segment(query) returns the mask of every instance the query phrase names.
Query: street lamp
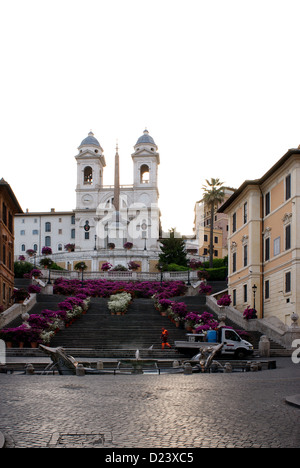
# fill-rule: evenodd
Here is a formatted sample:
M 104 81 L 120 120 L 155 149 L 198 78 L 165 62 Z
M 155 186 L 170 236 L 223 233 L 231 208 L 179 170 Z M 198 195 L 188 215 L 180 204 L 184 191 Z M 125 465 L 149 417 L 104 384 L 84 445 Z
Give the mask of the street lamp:
M 95 238 L 95 242 L 94 251 L 98 250 L 97 249 L 96 243 L 97 239 L 97 235 L 95 233 L 94 240 Z
M 255 296 L 257 291 L 257 287 L 255 283 L 252 288 L 253 294 L 253 300 L 254 305 L 253 307 L 255 311 L 256 309 Z
M 190 278 L 190 261 L 188 258 L 187 262 L 188 270 L 188 279 L 187 284 L 188 286 L 191 285 Z

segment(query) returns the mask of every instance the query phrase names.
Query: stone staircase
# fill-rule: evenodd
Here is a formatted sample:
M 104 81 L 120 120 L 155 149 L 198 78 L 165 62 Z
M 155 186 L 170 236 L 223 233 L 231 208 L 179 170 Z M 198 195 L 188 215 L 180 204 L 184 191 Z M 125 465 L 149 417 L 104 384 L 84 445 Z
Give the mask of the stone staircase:
M 152 299 L 135 299 L 124 316 L 111 315 L 107 306 L 107 299 L 101 298 L 92 298 L 90 307 L 87 313 L 81 317 L 69 327 L 59 331 L 51 341 L 50 346 L 56 347 L 61 346 L 67 349 L 70 354 L 83 357 L 114 358 L 134 358 L 137 348 L 142 358 L 157 359 L 178 359 L 186 357 L 174 349 L 174 341 L 179 340 L 186 340 L 186 330 L 177 327 L 166 317 L 162 317 L 154 307 Z M 46 309 L 58 310 L 58 303 L 64 300 L 65 296 L 51 295 L 38 295 L 36 304 L 29 313 L 37 314 Z M 187 304 L 188 310 L 201 313 L 207 311 L 215 315 L 208 307 L 205 302 L 207 298 L 200 296 L 183 296 L 172 299 Z M 169 339 L 172 349 L 161 350 L 160 334 L 162 326 L 169 330 Z M 257 356 L 258 345 L 261 333 L 252 331 L 246 339 L 254 345 L 255 352 Z M 276 343 L 271 342 L 271 356 L 283 356 L 285 350 Z M 241 329 L 237 325 L 227 320 L 226 324 L 236 329 Z M 19 317 L 9 326 L 17 326 L 22 322 Z M 16 349 L 15 353 L 19 355 L 21 351 Z

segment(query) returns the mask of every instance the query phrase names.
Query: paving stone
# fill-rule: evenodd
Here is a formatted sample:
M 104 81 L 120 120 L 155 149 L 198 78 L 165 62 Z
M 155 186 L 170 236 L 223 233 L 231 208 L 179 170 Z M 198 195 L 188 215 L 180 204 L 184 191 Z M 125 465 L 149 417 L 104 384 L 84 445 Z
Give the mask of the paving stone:
M 233 447 L 237 448 L 260 447 L 300 448 L 299 408 L 286 404 L 287 395 L 297 395 L 300 383 L 300 365 L 294 365 L 289 358 L 277 359 L 277 369 L 252 373 L 173 375 L 169 374 L 128 376 L 124 375 L 87 375 L 78 381 L 77 376 L 55 376 L 0 374 L 0 430 L 5 436 L 7 448 L 37 447 L 58 448 L 80 447 L 109 448 L 162 448 L 179 447 L 198 448 Z

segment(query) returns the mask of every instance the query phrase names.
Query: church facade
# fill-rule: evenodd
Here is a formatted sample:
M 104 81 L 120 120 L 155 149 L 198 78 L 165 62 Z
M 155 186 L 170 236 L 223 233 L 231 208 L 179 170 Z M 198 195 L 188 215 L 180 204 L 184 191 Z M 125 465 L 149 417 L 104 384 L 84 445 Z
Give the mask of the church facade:
M 101 271 L 103 263 L 109 262 L 113 267 L 120 265 L 128 268 L 128 263 L 133 261 L 139 265 L 139 270 L 148 272 L 155 271 L 160 250 L 159 239 L 161 232 L 160 221 L 158 181 L 158 168 L 160 161 L 157 145 L 146 129 L 134 146 L 134 151 L 131 156 L 133 167 L 133 185 L 120 185 L 119 150 L 117 145 L 114 163 L 115 169 L 114 186 L 104 185 L 104 176 L 106 161 L 103 148 L 92 132 L 81 142 L 75 159 L 77 164 L 76 208 L 68 212 L 56 212 L 54 208 L 49 212 L 37 213 L 27 212 L 15 217 L 15 254 L 17 258 L 21 255 L 26 256 L 35 252 L 34 258 L 37 264 L 44 246 L 52 248 L 52 260 L 65 269 L 73 270 L 76 263 L 84 261 L 90 271 Z

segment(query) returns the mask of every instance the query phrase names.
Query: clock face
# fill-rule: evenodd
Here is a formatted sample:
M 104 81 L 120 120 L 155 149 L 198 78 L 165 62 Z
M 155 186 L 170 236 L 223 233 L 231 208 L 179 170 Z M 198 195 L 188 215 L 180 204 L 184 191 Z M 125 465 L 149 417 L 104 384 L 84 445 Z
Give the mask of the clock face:
M 91 195 L 87 194 L 82 197 L 82 201 L 84 205 L 90 205 L 92 203 L 93 199 L 93 197 Z

